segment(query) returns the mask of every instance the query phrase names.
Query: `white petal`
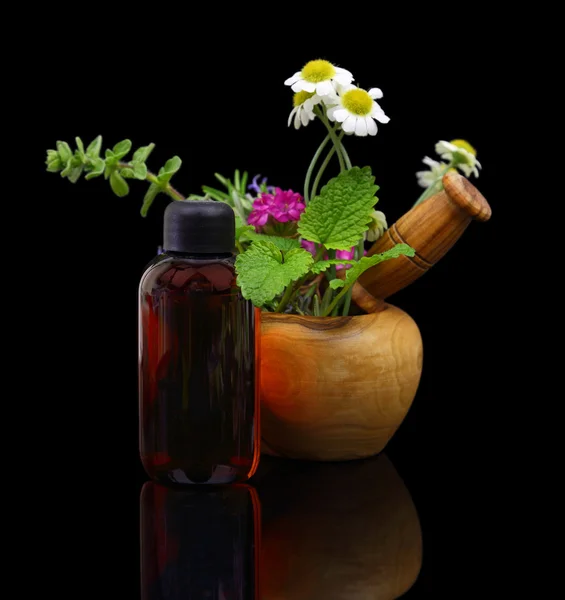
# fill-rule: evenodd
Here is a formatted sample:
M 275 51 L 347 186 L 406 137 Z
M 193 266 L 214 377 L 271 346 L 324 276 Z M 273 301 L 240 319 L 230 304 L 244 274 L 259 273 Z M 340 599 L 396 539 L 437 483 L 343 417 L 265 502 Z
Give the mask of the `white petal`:
M 473 168 L 473 172 L 476 178 L 477 177 L 478 179 L 479 175 L 479 172 L 477 168 L 475 168 L 477 167 Z
M 378 88 L 370 88 L 368 92 L 369 96 L 374 99 L 379 99 L 383 97 L 383 92 Z
M 337 106 L 337 110 L 334 111 L 333 115 L 336 121 L 340 122 L 341 123 L 345 121 L 349 115 L 349 113 L 347 110 Z
M 326 80 L 326 81 L 319 82 L 316 86 L 316 93 L 320 96 L 325 96 L 332 93 L 334 91 L 333 86 L 330 80 Z
M 342 126 L 343 130 L 347 133 L 353 133 L 355 130 L 357 118 L 351 115 L 350 115 L 343 121 Z
M 315 92 L 316 88 L 316 84 L 303 80 L 301 80 L 292 86 L 292 90 L 296 92 L 301 91 L 305 91 L 311 93 L 311 92 Z
M 286 80 L 285 80 L 284 84 L 288 86 L 292 85 L 298 81 L 301 77 L 301 73 L 299 72 L 297 72 L 291 77 Z
M 289 116 L 288 122 L 288 126 L 290 126 L 292 119 L 294 115 L 298 109 L 298 107 L 294 107 Z
M 437 143 L 435 147 L 435 151 L 436 153 L 441 155 L 443 153 L 452 153 L 457 151 L 458 147 L 446 141 L 442 140 Z
M 351 72 L 345 69 L 340 67 L 334 66 L 334 68 L 337 74 L 344 74 L 350 77 L 351 78 L 353 78 L 353 76 Z
M 340 94 L 342 94 L 350 90 L 354 89 L 358 89 L 357 86 L 356 86 L 352 84 L 343 84 L 345 85 L 340 85 L 339 88 Z
M 300 127 L 300 111 L 297 111 L 294 118 L 294 126 L 297 131 Z
M 349 74 L 344 74 L 338 73 L 333 79 L 334 81 L 343 86 L 351 84 L 351 83 L 353 79 L 351 75 Z
M 367 116 L 365 119 L 367 127 L 367 131 L 369 135 L 374 136 L 376 135 L 378 130 L 377 125 L 371 116 Z
M 356 124 L 355 130 L 355 134 L 362 137 L 367 136 L 367 127 L 366 123 L 365 118 L 358 118 Z
M 308 124 L 309 120 L 309 113 L 308 111 L 303 109 L 304 110 L 300 111 L 301 115 L 301 121 L 303 126 L 305 126 Z
M 426 157 L 423 158 L 422 162 L 431 168 L 437 167 L 441 165 L 440 164 L 439 162 L 434 160 L 431 158 L 426 156 Z
M 371 116 L 381 123 L 387 123 L 391 120 L 390 119 L 384 112 L 382 108 L 375 102 L 373 102 L 373 108 L 371 114 Z
M 339 109 L 339 106 L 334 106 L 327 109 L 327 114 L 328 118 L 332 121 L 336 120 L 335 119 L 334 115 L 335 111 Z
M 482 169 L 481 163 L 475 158 L 475 163 L 478 168 Z

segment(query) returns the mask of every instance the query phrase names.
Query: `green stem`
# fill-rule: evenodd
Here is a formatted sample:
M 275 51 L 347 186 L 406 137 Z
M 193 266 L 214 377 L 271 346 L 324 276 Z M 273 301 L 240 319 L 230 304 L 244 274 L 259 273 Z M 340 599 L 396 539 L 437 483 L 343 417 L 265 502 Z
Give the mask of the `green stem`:
M 418 199 L 413 206 L 414 207 L 426 200 L 433 195 L 441 190 L 442 186 L 442 178 L 453 166 L 451 162 L 443 171 L 435 182 L 426 189 L 421 195 Z
M 344 159 L 346 163 L 347 168 L 350 169 L 352 168 L 352 164 L 348 154 L 342 141 L 343 135 L 344 137 L 344 133 L 343 130 L 340 136 L 341 148 Z
M 331 126 L 327 117 L 324 113 L 319 107 L 315 107 L 314 110 L 327 129 L 335 148 L 337 152 L 340 165 L 340 172 L 346 171 L 345 162 L 342 153 L 342 149 L 341 138 L 338 138 L 336 134 L 336 130 Z
M 275 311 L 277 313 L 281 313 L 286 307 L 289 303 L 291 297 L 293 293 L 294 287 L 293 283 L 290 283 L 287 287 L 283 296 L 280 302 Z
M 308 205 L 309 201 L 309 193 L 310 183 L 314 168 L 322 153 L 326 146 L 329 142 L 331 140 L 331 136 L 328 134 L 324 139 L 317 150 L 311 162 L 306 175 L 304 187 L 304 196 L 305 204 Z
M 342 299 L 349 291 L 353 284 L 345 285 L 341 290 L 341 291 L 335 298 L 321 316 L 329 316 L 332 312 L 336 306 L 338 306 Z
M 294 283 L 293 286 L 295 288 L 288 302 L 289 303 L 293 302 L 296 296 L 300 291 L 301 286 L 305 283 L 306 279 L 312 274 L 308 273 Z M 314 263 L 319 261 L 323 256 L 325 252 L 325 248 L 322 244 L 318 249 L 316 254 L 314 258 Z
M 182 201 L 186 199 L 185 197 L 172 186 L 168 184 L 163 188 L 163 192 L 167 193 L 170 197 L 176 200 Z M 145 180 L 155 184 L 160 185 L 157 177 L 153 172 L 148 171 Z M 130 163 L 120 161 L 116 165 L 120 168 L 133 168 Z
M 235 241 L 236 245 L 237 249 L 238 249 L 239 253 L 243 253 L 244 251 L 244 250 L 239 240 L 237 240 Z
M 312 193 L 311 197 L 314 198 L 316 195 L 319 184 L 322 177 L 331 159 L 336 151 L 335 145 L 333 146 L 327 156 L 325 160 L 322 164 L 313 184 Z

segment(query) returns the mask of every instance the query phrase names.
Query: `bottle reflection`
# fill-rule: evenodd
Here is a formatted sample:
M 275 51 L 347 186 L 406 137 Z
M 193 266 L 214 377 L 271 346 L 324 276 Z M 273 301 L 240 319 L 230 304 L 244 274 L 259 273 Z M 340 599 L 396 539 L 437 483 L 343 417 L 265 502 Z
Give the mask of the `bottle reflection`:
M 257 486 L 261 498 L 263 517 L 261 572 L 262 600 L 390 600 L 400 597 L 414 585 L 422 566 L 422 539 L 419 519 L 409 492 L 388 458 L 382 455 L 376 458 L 348 463 L 305 463 L 264 458 Z
M 141 594 L 142 600 L 259 600 L 257 580 L 260 527 L 260 507 L 256 490 L 246 485 L 190 490 L 168 489 L 150 481 L 144 485 L 141 494 Z

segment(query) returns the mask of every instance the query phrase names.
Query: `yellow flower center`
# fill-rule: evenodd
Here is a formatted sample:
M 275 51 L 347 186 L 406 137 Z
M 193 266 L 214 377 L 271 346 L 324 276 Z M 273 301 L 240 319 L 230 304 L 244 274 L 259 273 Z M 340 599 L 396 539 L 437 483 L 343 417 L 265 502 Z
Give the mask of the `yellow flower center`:
M 301 91 L 296 93 L 295 92 L 293 99 L 293 107 L 297 107 L 303 104 L 307 99 L 311 98 L 314 94 L 314 92 L 311 92 Z
M 325 60 L 314 60 L 307 63 L 302 70 L 301 73 L 302 78 L 307 81 L 313 83 L 317 83 L 328 80 L 334 77 L 336 73 L 334 66 L 329 62 Z
M 373 105 L 373 100 L 365 90 L 357 89 L 353 89 L 342 95 L 342 104 L 349 112 L 359 116 L 365 116 L 371 113 Z
M 470 153 L 475 157 L 477 153 L 475 149 L 470 143 L 465 140 L 461 139 L 456 139 L 449 142 L 452 144 L 458 147 L 468 151 Z

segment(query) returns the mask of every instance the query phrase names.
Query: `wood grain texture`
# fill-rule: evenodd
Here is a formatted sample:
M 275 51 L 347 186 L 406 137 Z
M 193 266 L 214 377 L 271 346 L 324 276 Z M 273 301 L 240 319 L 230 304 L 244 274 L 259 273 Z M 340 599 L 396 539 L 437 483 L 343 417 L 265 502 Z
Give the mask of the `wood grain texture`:
M 261 422 L 264 452 L 285 457 L 323 461 L 348 460 L 371 456 L 382 451 L 404 419 L 414 399 L 421 375 L 423 355 L 422 341 L 417 325 L 406 313 L 388 304 L 382 312 L 352 317 L 308 317 L 267 313 L 262 314 L 261 385 Z
M 264 511 L 260 575 L 262 600 L 392 600 L 406 593 L 415 583 L 422 566 L 422 532 L 417 512 L 409 492 L 388 458 L 382 455 L 375 459 L 350 463 L 305 463 L 298 469 L 281 465 L 257 483 L 261 499 L 268 510 Z
M 369 255 L 383 252 L 398 243 L 407 243 L 417 251 L 414 257 L 401 256 L 397 259 L 382 263 L 368 270 L 360 277 L 359 282 L 369 293 L 378 298 L 386 298 L 408 285 L 420 277 L 447 253 L 460 237 L 472 220 L 487 221 L 492 213 L 489 204 L 479 191 L 466 178 L 455 172 L 449 172 L 443 178 L 444 190 L 410 210 L 385 232 L 382 238 L 377 241 L 369 251 Z

